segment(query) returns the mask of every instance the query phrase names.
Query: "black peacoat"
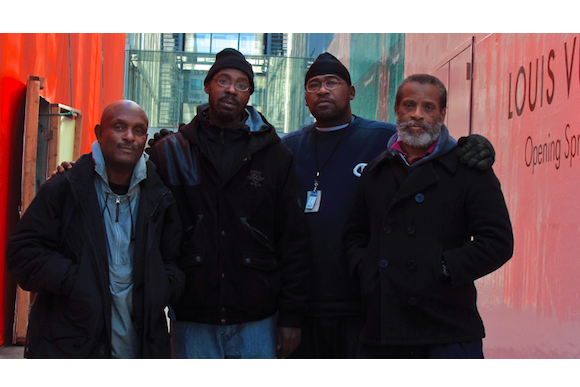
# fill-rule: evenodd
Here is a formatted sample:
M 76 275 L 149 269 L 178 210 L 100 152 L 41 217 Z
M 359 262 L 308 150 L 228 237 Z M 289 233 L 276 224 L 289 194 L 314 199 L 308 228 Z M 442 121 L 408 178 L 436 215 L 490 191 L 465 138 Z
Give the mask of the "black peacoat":
M 410 167 L 393 151 L 389 149 L 381 154 L 366 167 L 361 178 L 343 238 L 345 251 L 351 273 L 359 282 L 366 321 L 361 337 L 363 343 L 371 345 L 410 345 L 454 343 L 478 340 L 485 336 L 483 323 L 477 310 L 475 280 L 499 268 L 513 255 L 513 235 L 509 216 L 499 182 L 491 168 L 483 171 L 468 168 L 460 163 L 455 149 L 415 167 Z M 443 262 L 447 268 L 449 276 L 443 274 Z

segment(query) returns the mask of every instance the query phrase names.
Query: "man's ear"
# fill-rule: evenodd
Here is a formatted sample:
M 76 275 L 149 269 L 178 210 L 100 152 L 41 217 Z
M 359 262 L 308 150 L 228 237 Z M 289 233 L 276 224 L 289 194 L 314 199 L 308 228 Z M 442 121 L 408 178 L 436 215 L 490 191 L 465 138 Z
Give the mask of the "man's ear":
M 350 100 L 354 100 L 355 96 L 356 92 L 355 94 L 355 88 L 352 84 L 349 88 L 349 96 Z
M 443 123 L 445 119 L 446 111 L 446 107 L 442 109 L 441 110 L 441 122 Z
M 101 133 L 102 129 L 100 125 L 101 124 L 97 124 L 94 129 L 95 134 L 98 142 L 100 143 L 101 137 Z

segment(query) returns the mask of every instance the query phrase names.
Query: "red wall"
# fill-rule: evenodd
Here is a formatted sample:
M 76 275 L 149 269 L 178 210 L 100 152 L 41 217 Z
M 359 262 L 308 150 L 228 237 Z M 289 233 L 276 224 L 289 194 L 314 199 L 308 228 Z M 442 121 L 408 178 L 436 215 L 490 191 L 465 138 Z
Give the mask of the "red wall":
M 474 34 L 473 133 L 481 133 L 490 139 L 496 148 L 497 158 L 494 170 L 501 182 L 514 229 L 515 245 L 514 256 L 504 267 L 478 281 L 478 306 L 485 324 L 487 336 L 484 340 L 484 354 L 490 358 L 580 358 L 580 262 L 577 243 L 580 233 L 580 179 L 580 49 L 580 34 Z M 405 74 L 429 71 L 472 34 L 406 34 Z
M 15 284 L 6 271 L 4 256 L 7 237 L 19 219 L 18 208 L 20 201 L 20 182 L 22 163 L 22 141 L 24 118 L 24 107 L 28 75 L 44 77 L 45 85 L 40 94 L 51 103 L 60 103 L 81 110 L 83 116 L 82 137 L 82 153 L 90 151 L 90 145 L 94 139 L 93 127 L 98 121 L 104 105 L 122 98 L 123 86 L 125 34 L 70 34 L 70 51 L 69 47 L 69 34 L 49 34 L 39 33 L 29 34 L 0 34 L 0 139 L 0 214 L 6 214 L 0 218 L 0 314 L 0 345 L 11 342 L 14 305 Z M 71 78 L 72 80 L 72 100 L 71 97 Z

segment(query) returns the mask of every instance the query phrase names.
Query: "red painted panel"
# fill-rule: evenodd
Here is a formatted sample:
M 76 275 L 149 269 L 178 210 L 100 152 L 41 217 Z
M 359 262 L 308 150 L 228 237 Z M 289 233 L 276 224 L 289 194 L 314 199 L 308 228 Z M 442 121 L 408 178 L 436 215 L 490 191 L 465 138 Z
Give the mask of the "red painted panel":
M 580 75 L 580 37 L 572 34 L 496 34 L 475 45 L 476 68 L 474 102 L 475 109 L 474 130 L 487 136 L 496 146 L 498 162 L 494 168 L 501 181 L 512 219 L 516 242 L 514 257 L 504 269 L 480 281 L 480 307 L 488 330 L 487 353 L 495 357 L 580 358 L 580 307 L 578 279 L 580 275 L 580 262 L 577 258 L 580 205 L 576 197 L 580 187 L 577 177 L 580 170 Z
M 471 81 L 467 77 L 467 63 L 471 63 L 471 46 L 469 46 L 450 61 L 449 72 L 448 101 L 447 117 L 448 125 L 451 134 L 454 138 L 458 139 L 463 136 L 468 136 L 470 133 L 470 117 Z
M 94 139 L 93 126 L 98 122 L 103 106 L 122 97 L 124 61 L 124 34 L 70 34 L 70 55 L 71 61 L 69 66 L 69 34 L 0 34 L 0 129 L 0 213 L 5 215 L 0 218 L 0 345 L 10 341 L 14 298 L 14 284 L 5 269 L 4 254 L 6 247 L 6 238 L 13 228 L 18 219 L 18 206 L 20 202 L 20 183 L 22 148 L 22 137 L 24 114 L 24 98 L 28 76 L 33 75 L 45 78 L 45 87 L 40 94 L 52 103 L 60 103 L 71 106 L 82 111 L 83 117 L 82 153 L 90 151 L 90 145 Z M 72 99 L 70 83 L 72 74 Z
M 579 191 L 580 153 L 580 34 L 475 34 L 474 56 L 473 133 L 481 133 L 490 139 L 496 148 L 497 155 L 494 170 L 500 179 L 514 228 L 515 242 L 514 256 L 503 268 L 477 281 L 479 309 L 485 324 L 487 336 L 484 340 L 484 352 L 487 358 L 580 358 L 580 261 L 577 257 L 578 252 L 580 201 L 576 198 Z M 429 71 L 454 51 L 471 34 L 406 34 L 405 75 Z M 450 100 L 450 109 L 457 105 Z

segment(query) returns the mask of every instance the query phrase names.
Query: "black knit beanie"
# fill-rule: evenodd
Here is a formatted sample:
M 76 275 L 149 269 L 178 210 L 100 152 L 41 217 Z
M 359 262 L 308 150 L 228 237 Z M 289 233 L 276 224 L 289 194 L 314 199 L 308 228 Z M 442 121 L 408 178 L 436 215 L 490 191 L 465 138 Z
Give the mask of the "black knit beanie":
M 239 70 L 245 73 L 248 77 L 250 84 L 250 95 L 254 90 L 254 84 L 253 80 L 254 74 L 251 65 L 239 51 L 231 48 L 226 48 L 217 54 L 215 62 L 210 69 L 204 81 L 204 86 L 213 79 L 214 76 L 221 70 L 231 68 Z
M 344 65 L 335 57 L 326 51 L 325 53 L 319 55 L 310 67 L 307 72 L 305 78 L 305 85 L 307 84 L 308 80 L 316 76 L 328 74 L 332 74 L 337 76 L 344 80 L 351 87 L 351 80 L 350 75 L 348 71 Z

